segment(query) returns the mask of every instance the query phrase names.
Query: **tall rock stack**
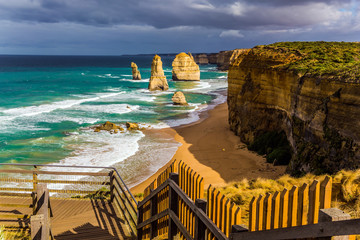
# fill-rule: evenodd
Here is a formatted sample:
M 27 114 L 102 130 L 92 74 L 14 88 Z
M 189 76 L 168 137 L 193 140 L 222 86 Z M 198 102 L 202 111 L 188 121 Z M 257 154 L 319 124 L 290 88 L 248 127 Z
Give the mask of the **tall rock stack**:
M 141 80 L 141 75 L 136 64 L 137 63 L 131 62 L 132 73 L 133 79 L 134 80 Z
M 151 75 L 148 88 L 149 88 L 150 91 L 161 90 L 168 90 L 169 87 L 163 70 L 162 65 L 161 57 L 157 55 L 155 55 L 152 62 L 151 69 Z
M 200 79 L 200 72 L 199 67 L 194 60 L 194 59 L 190 53 L 188 54 L 187 54 L 183 52 L 176 56 L 172 64 L 173 69 L 172 72 L 172 79 L 174 80 L 187 81 L 199 81 Z

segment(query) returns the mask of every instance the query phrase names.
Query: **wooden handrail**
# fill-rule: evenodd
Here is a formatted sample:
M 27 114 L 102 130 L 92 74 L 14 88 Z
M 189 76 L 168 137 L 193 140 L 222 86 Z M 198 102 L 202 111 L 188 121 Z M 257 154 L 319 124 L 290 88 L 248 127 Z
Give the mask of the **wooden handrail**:
M 201 208 L 196 206 L 192 199 L 190 199 L 172 178 L 178 175 L 173 172 L 168 179 L 154 190 L 142 201 L 138 203 L 139 214 L 137 227 L 138 231 L 138 239 L 141 239 L 142 235 L 142 228 L 155 222 L 161 218 L 168 215 L 169 217 L 169 239 L 172 239 L 174 232 L 172 228 L 176 227 L 183 235 L 187 239 L 193 239 L 190 233 L 188 232 L 179 219 L 177 211 L 178 209 L 173 210 L 172 206 L 178 206 L 178 200 L 181 199 L 191 211 L 198 220 L 214 235 L 216 239 L 222 240 L 226 240 L 228 239 L 224 233 L 207 217 L 205 212 Z M 142 216 L 141 216 L 143 206 L 148 202 L 157 197 L 157 194 L 161 191 L 167 187 L 169 187 L 170 196 L 169 197 L 169 208 L 162 212 L 152 216 L 148 219 L 142 222 Z M 175 203 L 172 201 L 176 201 Z
M 245 239 L 258 240 L 278 240 L 297 239 L 314 238 L 327 237 L 347 235 L 351 235 L 360 234 L 360 219 L 352 219 L 348 220 L 329 222 L 322 222 L 320 223 L 294 227 L 282 228 L 278 229 L 261 231 L 247 232 L 231 233 L 230 240 L 241 240 Z

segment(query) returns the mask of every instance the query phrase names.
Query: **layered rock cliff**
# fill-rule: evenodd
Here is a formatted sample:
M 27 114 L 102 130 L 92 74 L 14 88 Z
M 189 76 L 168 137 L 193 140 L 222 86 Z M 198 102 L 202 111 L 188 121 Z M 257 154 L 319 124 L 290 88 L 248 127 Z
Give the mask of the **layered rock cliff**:
M 149 85 L 148 87 L 150 91 L 159 90 L 168 90 L 169 87 L 165 76 L 164 73 L 162 65 L 161 57 L 157 55 L 155 55 L 152 62 L 151 69 L 151 76 L 149 81 Z
M 195 62 L 193 57 L 190 53 L 188 54 L 187 54 L 183 52 L 176 56 L 172 64 L 173 69 L 172 70 L 172 79 L 174 80 L 189 81 L 199 81 L 200 79 L 200 71 L 199 67 Z
M 259 46 L 247 51 L 243 51 L 230 67 L 228 77 L 228 100 L 230 128 L 246 143 L 252 143 L 260 136 L 270 132 L 284 132 L 292 149 L 292 157 L 288 169 L 292 174 L 301 174 L 306 172 L 329 173 L 344 169 L 360 168 L 360 119 L 360 43 L 328 43 L 324 42 L 308 43 L 296 43 L 279 43 L 266 46 Z
M 141 75 L 136 64 L 137 63 L 131 62 L 132 73 L 133 79 L 134 80 L 141 80 Z
M 194 59 L 197 64 L 216 64 L 218 69 L 222 71 L 226 71 L 228 70 L 231 63 L 238 57 L 240 53 L 247 50 L 248 49 L 234 49 L 236 50 L 225 51 L 221 51 L 218 53 L 208 53 L 210 54 L 203 53 L 194 55 Z

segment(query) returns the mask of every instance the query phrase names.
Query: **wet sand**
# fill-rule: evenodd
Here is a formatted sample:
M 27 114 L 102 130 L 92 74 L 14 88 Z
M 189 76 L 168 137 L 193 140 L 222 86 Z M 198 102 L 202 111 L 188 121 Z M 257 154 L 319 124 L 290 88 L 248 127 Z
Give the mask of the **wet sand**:
M 248 151 L 246 147 L 234 133 L 230 130 L 228 122 L 228 116 L 227 103 L 223 103 L 208 111 L 201 114 L 200 120 L 191 124 L 178 127 L 158 130 L 147 130 L 150 131 L 162 131 L 165 133 L 173 135 L 175 140 L 183 144 L 178 149 L 171 161 L 146 180 L 138 185 L 132 188 L 132 192 L 137 193 L 141 192 L 175 159 L 184 161 L 187 164 L 204 178 L 205 188 L 210 184 L 216 186 L 220 186 L 232 182 L 244 179 L 269 178 L 274 179 L 284 174 L 286 166 L 276 166 L 266 163 L 266 159 L 255 153 Z

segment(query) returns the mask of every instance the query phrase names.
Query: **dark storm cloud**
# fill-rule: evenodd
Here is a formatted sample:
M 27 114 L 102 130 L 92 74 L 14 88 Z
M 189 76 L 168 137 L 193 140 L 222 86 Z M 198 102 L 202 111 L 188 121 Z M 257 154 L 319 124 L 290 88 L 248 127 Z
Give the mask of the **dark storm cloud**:
M 304 27 L 314 24 L 325 23 L 341 17 L 344 13 L 338 10 L 347 6 L 352 1 L 348 0 L 246 0 L 239 1 L 229 0 L 157 0 L 141 0 L 133 1 L 111 0 L 0 0 L 0 19 L 15 21 L 25 21 L 53 23 L 68 22 L 97 26 L 128 25 L 149 25 L 158 28 L 168 28 L 180 26 L 199 26 L 209 28 L 242 30 L 247 29 L 272 27 L 273 28 L 283 28 Z

